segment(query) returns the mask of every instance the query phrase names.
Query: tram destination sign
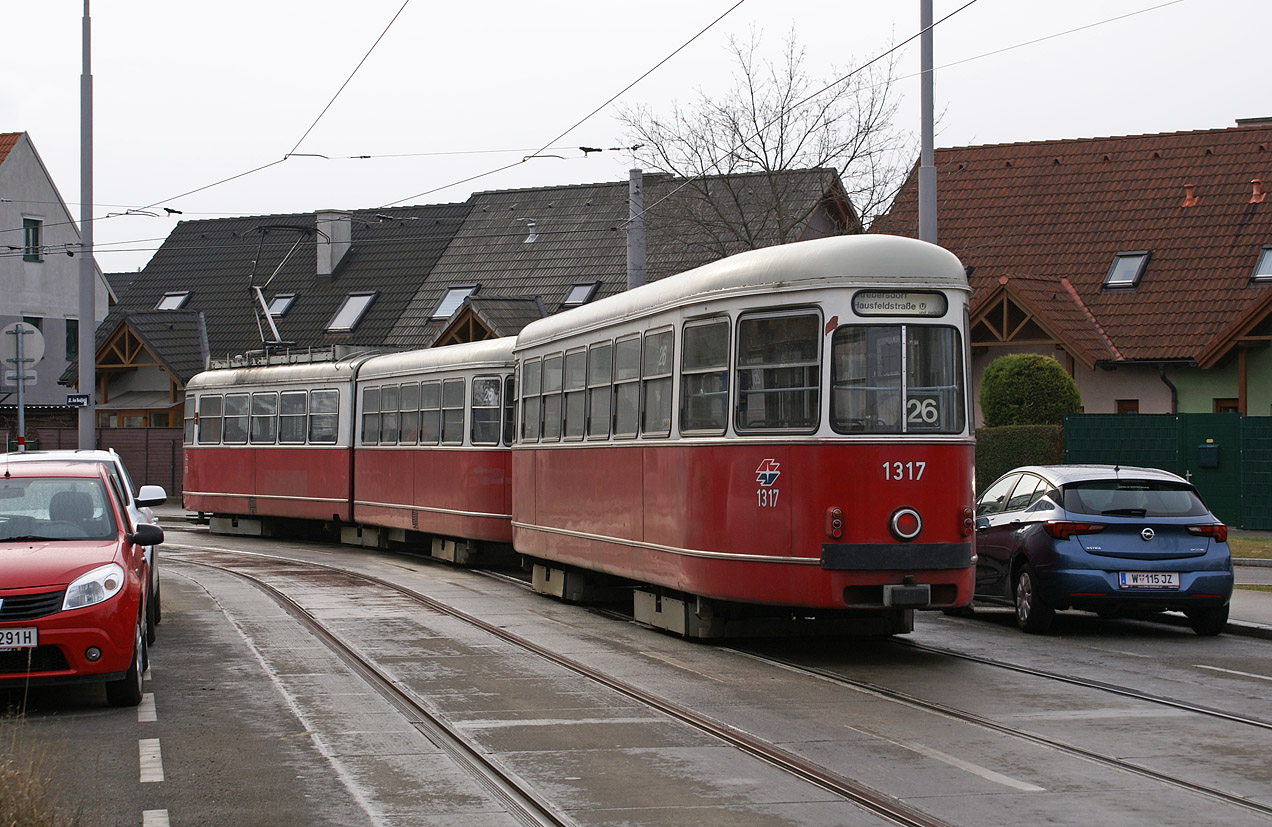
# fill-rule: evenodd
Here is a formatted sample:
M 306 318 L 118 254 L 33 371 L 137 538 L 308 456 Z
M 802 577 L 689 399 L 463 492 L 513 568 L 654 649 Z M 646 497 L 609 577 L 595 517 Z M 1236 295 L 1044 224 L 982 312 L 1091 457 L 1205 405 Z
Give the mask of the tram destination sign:
M 948 306 L 946 297 L 942 293 L 925 291 L 898 291 L 864 290 L 853 295 L 853 310 L 859 316 L 903 316 L 940 317 L 945 315 Z

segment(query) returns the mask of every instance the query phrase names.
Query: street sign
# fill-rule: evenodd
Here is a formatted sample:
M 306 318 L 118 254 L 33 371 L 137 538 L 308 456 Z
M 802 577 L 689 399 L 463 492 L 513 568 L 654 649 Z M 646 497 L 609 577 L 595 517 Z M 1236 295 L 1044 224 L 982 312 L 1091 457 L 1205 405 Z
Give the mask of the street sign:
M 88 394 L 68 394 L 66 403 L 68 407 L 88 407 L 90 402 Z
M 24 382 L 28 385 L 35 384 L 37 380 L 37 372 L 30 368 L 27 368 L 24 373 Z M 17 372 L 13 370 L 6 370 L 4 374 L 4 380 L 7 385 L 16 385 L 17 381 Z
M 42 333 L 31 324 L 23 322 L 14 322 L 0 329 L 0 358 L 6 368 L 15 368 L 17 359 L 18 329 L 21 328 L 23 357 L 26 364 L 33 366 L 41 360 L 45 351 L 45 342 Z

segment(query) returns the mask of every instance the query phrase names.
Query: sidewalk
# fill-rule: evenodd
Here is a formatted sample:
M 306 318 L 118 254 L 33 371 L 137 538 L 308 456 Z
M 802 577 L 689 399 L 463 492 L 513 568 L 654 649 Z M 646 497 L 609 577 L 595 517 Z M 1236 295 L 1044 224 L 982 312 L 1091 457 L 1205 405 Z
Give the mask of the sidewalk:
M 1227 633 L 1263 638 L 1272 640 L 1272 591 L 1258 591 L 1236 588 L 1233 595 Z M 1233 560 L 1237 585 L 1272 585 L 1272 560 Z M 178 502 L 170 502 L 154 509 L 162 525 L 189 526 L 194 524 L 195 514 L 186 511 Z M 1185 620 L 1180 616 L 1177 621 L 1182 624 Z

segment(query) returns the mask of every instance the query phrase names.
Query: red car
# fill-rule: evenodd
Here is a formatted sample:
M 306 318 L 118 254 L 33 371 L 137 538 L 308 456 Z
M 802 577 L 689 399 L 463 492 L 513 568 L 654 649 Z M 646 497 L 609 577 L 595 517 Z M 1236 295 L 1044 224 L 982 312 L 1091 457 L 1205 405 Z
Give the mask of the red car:
M 144 547 L 162 543 L 163 533 L 157 525 L 141 524 L 130 534 L 122 493 L 100 464 L 47 461 L 6 462 L 0 454 L 0 688 L 92 681 L 103 682 L 111 706 L 135 706 L 142 698 L 142 675 L 147 663 L 146 616 L 149 575 Z

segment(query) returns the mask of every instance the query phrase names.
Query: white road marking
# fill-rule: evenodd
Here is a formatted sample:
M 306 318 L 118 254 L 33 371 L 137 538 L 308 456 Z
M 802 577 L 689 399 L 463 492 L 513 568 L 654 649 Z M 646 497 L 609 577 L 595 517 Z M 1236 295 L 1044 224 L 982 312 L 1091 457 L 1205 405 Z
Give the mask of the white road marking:
M 151 782 L 162 782 L 164 778 L 159 738 L 153 739 L 140 739 L 139 744 L 140 772 L 140 782 L 144 783 Z
M 1004 720 L 1022 721 L 1027 720 L 1039 720 L 1043 721 L 1144 718 L 1158 719 L 1164 716 L 1186 716 L 1195 714 L 1187 710 L 1177 709 L 1151 709 L 1104 708 L 1096 709 L 1049 710 L 1034 712 L 1006 713 L 1001 716 Z
M 1195 668 L 1203 669 L 1241 676 L 1259 679 L 1268 681 L 1272 681 L 1272 676 L 1263 675 L 1239 671 L 1204 665 L 1195 665 Z
M 897 740 L 870 729 L 861 727 L 848 727 L 858 731 L 886 741 L 902 748 L 921 754 L 996 783 L 1024 792 L 1042 792 L 1044 788 L 1013 778 L 923 745 Z
M 143 694 L 141 702 L 137 708 L 137 719 L 139 723 L 148 722 L 155 722 L 157 718 L 154 695 L 153 693 Z
M 166 810 L 151 810 L 143 811 L 143 827 L 170 827 L 168 811 Z

